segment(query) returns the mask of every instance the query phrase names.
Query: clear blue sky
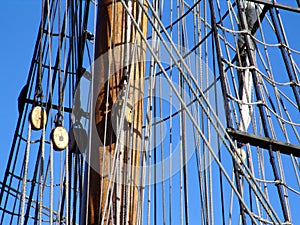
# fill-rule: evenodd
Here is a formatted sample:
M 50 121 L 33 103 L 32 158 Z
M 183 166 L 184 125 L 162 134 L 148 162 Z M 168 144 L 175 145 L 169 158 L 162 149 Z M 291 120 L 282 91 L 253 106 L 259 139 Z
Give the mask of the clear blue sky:
M 3 170 L 6 166 L 6 163 L 18 117 L 17 100 L 20 91 L 26 82 L 29 68 L 34 48 L 35 41 L 37 34 L 41 11 L 41 1 L 33 0 L 14 0 L 4 1 L 2 0 L 0 4 L 0 27 L 1 31 L 0 36 L 0 66 L 1 70 L 0 93 L 1 108 L 0 113 L 0 138 L 1 142 L 0 149 L 0 175 L 1 181 L 3 176 Z

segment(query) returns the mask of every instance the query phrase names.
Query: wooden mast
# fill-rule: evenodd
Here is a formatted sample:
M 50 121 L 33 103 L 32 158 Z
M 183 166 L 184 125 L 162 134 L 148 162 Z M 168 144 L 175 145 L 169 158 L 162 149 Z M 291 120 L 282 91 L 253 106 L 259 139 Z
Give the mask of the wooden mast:
M 95 82 L 94 89 L 97 90 L 97 98 L 95 106 L 95 121 L 101 142 L 101 146 L 94 146 L 91 152 L 91 157 L 93 160 L 98 159 L 91 167 L 89 179 L 89 187 L 87 219 L 88 224 L 97 224 L 102 221 L 109 224 L 136 224 L 138 200 L 138 194 L 141 139 L 143 114 L 143 102 L 145 63 L 145 44 L 142 44 L 142 38 L 136 29 L 120 0 L 104 0 L 99 2 L 95 46 Z M 125 122 L 121 131 L 118 144 L 117 143 L 118 124 L 115 106 L 122 102 L 120 99 L 123 93 L 123 99 L 128 88 L 128 100 L 133 106 L 132 110 L 133 114 L 125 115 L 125 118 L 133 118 L 133 120 Z M 147 32 L 147 18 L 138 3 L 134 0 L 130 0 L 126 3 L 139 26 L 145 36 Z M 110 176 L 116 156 L 118 159 L 115 169 L 116 174 L 115 179 L 111 182 L 112 177 Z M 131 66 L 126 66 L 126 61 L 134 61 L 139 63 L 129 63 Z M 115 155 L 115 147 L 119 145 L 118 155 Z M 123 80 L 127 78 L 127 85 L 123 85 Z M 128 168 L 128 164 L 132 166 Z

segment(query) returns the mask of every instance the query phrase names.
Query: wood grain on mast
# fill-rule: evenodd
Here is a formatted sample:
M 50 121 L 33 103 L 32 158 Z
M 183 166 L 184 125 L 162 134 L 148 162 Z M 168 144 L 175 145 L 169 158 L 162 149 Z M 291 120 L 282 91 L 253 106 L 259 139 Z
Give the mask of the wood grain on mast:
M 105 0 L 99 2 L 95 46 L 95 83 L 94 88 L 98 91 L 95 110 L 95 121 L 97 129 L 102 145 L 97 147 L 98 151 L 92 149 L 91 158 L 95 159 L 99 159 L 97 164 L 93 166 L 90 171 L 88 205 L 88 224 L 96 224 L 103 222 L 106 224 L 136 224 L 138 199 L 138 189 L 140 172 L 139 168 L 140 164 L 140 153 L 143 113 L 143 100 L 145 64 L 145 44 L 142 44 L 142 38 L 131 22 L 126 10 L 121 1 Z M 115 117 L 113 111 L 121 96 L 125 91 L 120 88 L 122 81 L 128 75 L 128 85 L 124 88 L 129 88 L 127 99 L 133 102 L 133 118 L 132 123 L 124 123 L 118 140 L 117 141 L 119 121 Z M 147 32 L 147 18 L 135 0 L 126 3 L 131 11 L 134 18 L 138 23 L 140 28 L 145 36 Z M 114 171 L 116 174 L 113 181 L 112 172 L 115 155 L 118 159 Z M 118 155 L 114 154 L 118 145 Z M 126 61 L 130 63 L 126 67 Z

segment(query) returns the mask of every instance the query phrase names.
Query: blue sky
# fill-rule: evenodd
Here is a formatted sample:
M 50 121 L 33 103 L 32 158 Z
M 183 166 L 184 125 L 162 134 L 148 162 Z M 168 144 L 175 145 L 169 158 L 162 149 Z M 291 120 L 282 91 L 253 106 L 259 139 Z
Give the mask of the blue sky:
M 0 6 L 0 27 L 1 31 L 0 40 L 0 65 L 1 69 L 0 98 L 2 104 L 0 112 L 0 134 L 1 138 L 0 157 L 0 175 L 1 181 L 3 176 L 3 170 L 6 166 L 6 163 L 18 117 L 17 100 L 20 91 L 26 82 L 29 68 L 33 52 L 39 24 L 40 18 L 41 1 L 31 0 L 22 1 L 20 0 L 1 1 Z

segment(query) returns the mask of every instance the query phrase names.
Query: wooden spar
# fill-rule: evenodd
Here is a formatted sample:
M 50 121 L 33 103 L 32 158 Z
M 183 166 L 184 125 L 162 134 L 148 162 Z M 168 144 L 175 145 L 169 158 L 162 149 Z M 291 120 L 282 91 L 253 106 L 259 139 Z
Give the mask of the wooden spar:
M 88 224 L 97 224 L 102 221 L 109 224 L 136 224 L 138 199 L 138 189 L 140 172 L 139 168 L 140 164 L 141 133 L 142 133 L 144 79 L 145 67 L 145 44 L 142 44 L 142 39 L 127 14 L 125 9 L 119 0 L 104 0 L 99 2 L 97 21 L 97 28 L 95 42 L 95 82 L 94 89 L 97 90 L 97 97 L 95 105 L 95 121 L 100 139 L 102 144 L 93 148 L 90 154 L 92 159 L 99 159 L 97 163 L 92 164 L 89 177 L 87 218 Z M 114 116 L 114 106 L 119 102 L 120 96 L 125 91 L 120 88 L 121 81 L 127 74 L 129 78 L 127 88 L 129 88 L 128 97 L 129 101 L 133 101 L 133 118 L 132 123 L 124 123 L 119 142 L 119 153 L 117 157 L 120 163 L 116 163 L 116 179 L 110 183 L 110 176 L 113 166 L 115 150 L 117 143 L 116 137 L 117 133 L 117 120 Z M 131 10 L 134 17 L 145 36 L 147 32 L 147 18 L 135 0 L 125 2 L 132 2 Z M 123 66 L 128 55 L 130 56 L 128 60 L 138 61 L 138 63 L 131 63 L 130 67 Z M 128 164 L 132 166 L 130 167 L 123 166 Z

